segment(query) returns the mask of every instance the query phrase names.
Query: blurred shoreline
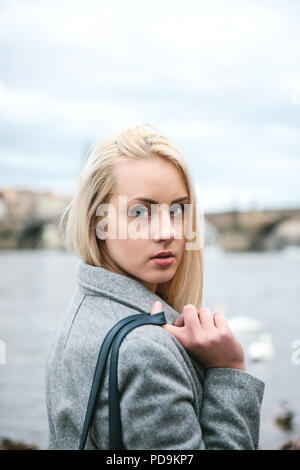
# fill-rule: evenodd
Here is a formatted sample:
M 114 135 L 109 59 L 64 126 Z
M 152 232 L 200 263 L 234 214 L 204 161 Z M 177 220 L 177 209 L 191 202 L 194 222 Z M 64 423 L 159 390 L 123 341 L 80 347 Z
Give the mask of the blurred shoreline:
M 266 383 L 265 395 L 262 406 L 260 449 L 278 449 L 290 440 L 296 440 L 300 438 L 299 393 L 299 375 L 297 370 L 300 366 L 292 360 L 292 343 L 298 338 L 299 324 L 299 291 L 298 284 L 300 264 L 298 255 L 284 256 L 280 253 L 245 253 L 223 254 L 216 246 L 204 251 L 206 277 L 203 304 L 214 310 L 221 308 L 231 323 L 235 320 L 251 320 L 250 325 L 240 324 L 236 321 L 234 331 L 245 352 L 248 372 Z M 3 250 L 0 254 L 5 269 L 0 270 L 2 317 L 1 339 L 6 345 L 6 364 L 1 365 L 1 374 L 0 440 L 6 438 L 43 449 L 47 448 L 47 418 L 44 391 L 44 375 L 46 354 L 56 325 L 76 287 L 76 272 L 80 261 L 66 252 L 55 250 Z M 275 351 L 275 359 L 253 362 L 249 354 L 249 346 L 261 340 L 262 333 L 270 335 Z M 294 416 L 291 431 L 278 426 L 275 420 L 278 416 L 288 418 L 286 414 L 279 413 L 278 406 L 284 399 Z M 282 311 L 286 312 L 285 327 L 282 328 Z M 253 324 L 262 323 L 260 329 L 253 331 Z
M 230 211 L 204 214 L 204 228 L 205 246 L 219 246 L 223 251 L 232 252 L 276 251 L 291 246 L 300 248 L 300 208 L 283 209 L 240 211 L 234 209 Z M 26 189 L 18 189 L 8 186 L 0 189 L 0 250 L 19 249 L 25 248 L 30 249 L 65 249 L 59 227 L 59 220 L 64 210 L 70 202 L 70 197 L 48 192 L 38 192 Z
M 32 444 L 27 443 L 23 441 L 15 441 L 8 438 L 3 438 L 1 442 L 0 443 L 0 450 L 49 450 L 47 449 L 41 449 L 36 446 Z M 300 438 L 296 440 L 287 440 L 285 444 L 284 444 L 278 449 L 276 450 L 300 450 Z M 257 449 L 260 450 L 262 449 Z

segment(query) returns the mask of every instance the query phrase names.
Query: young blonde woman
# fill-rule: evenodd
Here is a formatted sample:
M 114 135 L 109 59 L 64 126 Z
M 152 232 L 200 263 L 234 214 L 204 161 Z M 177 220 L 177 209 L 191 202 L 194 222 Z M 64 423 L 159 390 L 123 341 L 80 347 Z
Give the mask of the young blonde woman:
M 149 125 L 142 125 L 104 138 L 92 151 L 78 179 L 74 196 L 63 215 L 62 220 L 68 215 L 65 231 L 66 246 L 81 259 L 77 273 L 77 288 L 58 324 L 48 353 L 46 369 L 46 398 L 49 426 L 49 449 L 78 449 L 99 350 L 108 331 L 122 319 L 132 314 L 165 312 L 165 325 L 143 325 L 130 331 L 121 344 L 117 368 L 122 436 L 125 449 L 258 449 L 260 413 L 265 383 L 247 372 L 242 347 L 232 333 L 222 312 L 214 312 L 202 307 L 203 274 L 202 239 L 203 224 L 200 220 L 193 182 L 184 157 L 171 141 Z M 108 390 L 109 367 L 107 364 L 92 424 L 86 442 L 86 449 L 109 449 Z

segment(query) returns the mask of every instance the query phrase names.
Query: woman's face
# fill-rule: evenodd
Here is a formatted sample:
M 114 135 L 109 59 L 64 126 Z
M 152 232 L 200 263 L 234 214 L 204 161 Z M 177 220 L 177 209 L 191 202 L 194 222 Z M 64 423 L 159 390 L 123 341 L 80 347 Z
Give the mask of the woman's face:
M 189 203 L 189 195 L 183 177 L 180 172 L 174 165 L 159 157 L 155 157 L 148 160 L 142 159 L 123 162 L 116 169 L 116 191 L 112 196 L 109 202 L 113 210 L 108 215 L 106 219 L 109 225 L 113 221 L 116 231 L 116 238 L 109 237 L 100 242 L 106 254 L 106 261 L 112 271 L 137 279 L 144 285 L 155 292 L 157 284 L 167 282 L 175 275 L 183 256 L 185 240 L 183 232 L 184 218 L 184 206 L 180 206 Z M 160 251 L 172 251 L 174 256 L 171 263 L 164 265 L 159 264 L 152 259 Z M 120 236 L 120 225 L 122 225 L 123 235 Z M 148 202 L 140 198 L 152 200 L 152 202 Z M 172 202 L 179 199 L 179 202 Z

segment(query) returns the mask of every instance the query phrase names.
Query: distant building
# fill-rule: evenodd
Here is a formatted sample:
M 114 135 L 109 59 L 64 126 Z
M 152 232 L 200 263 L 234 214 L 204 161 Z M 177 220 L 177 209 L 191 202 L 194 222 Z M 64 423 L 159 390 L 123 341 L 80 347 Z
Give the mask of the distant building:
M 0 192 L 0 222 L 4 220 L 6 216 L 7 212 L 7 205 L 3 195 L 1 191 Z
M 26 189 L 17 189 L 7 186 L 1 189 L 0 209 L 0 221 L 1 219 L 1 215 L 5 210 L 1 206 L 5 206 L 7 215 L 14 219 L 23 219 L 29 217 L 49 217 L 59 214 L 67 204 L 69 200 L 66 196 L 62 196 L 48 192 L 39 192 Z

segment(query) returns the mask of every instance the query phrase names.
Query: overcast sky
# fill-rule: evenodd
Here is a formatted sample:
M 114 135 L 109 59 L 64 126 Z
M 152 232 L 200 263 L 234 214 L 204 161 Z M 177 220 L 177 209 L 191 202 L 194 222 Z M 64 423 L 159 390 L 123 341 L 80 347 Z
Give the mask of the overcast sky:
M 207 211 L 213 210 L 300 207 L 300 1 L 296 0 L 205 0 L 154 0 L 150 1 L 140 0 L 0 0 L 0 187 L 9 185 L 40 190 L 51 190 L 64 194 L 72 193 L 75 178 L 81 169 L 87 149 L 107 134 L 147 122 L 158 128 L 180 148 L 190 165 L 199 198 Z

